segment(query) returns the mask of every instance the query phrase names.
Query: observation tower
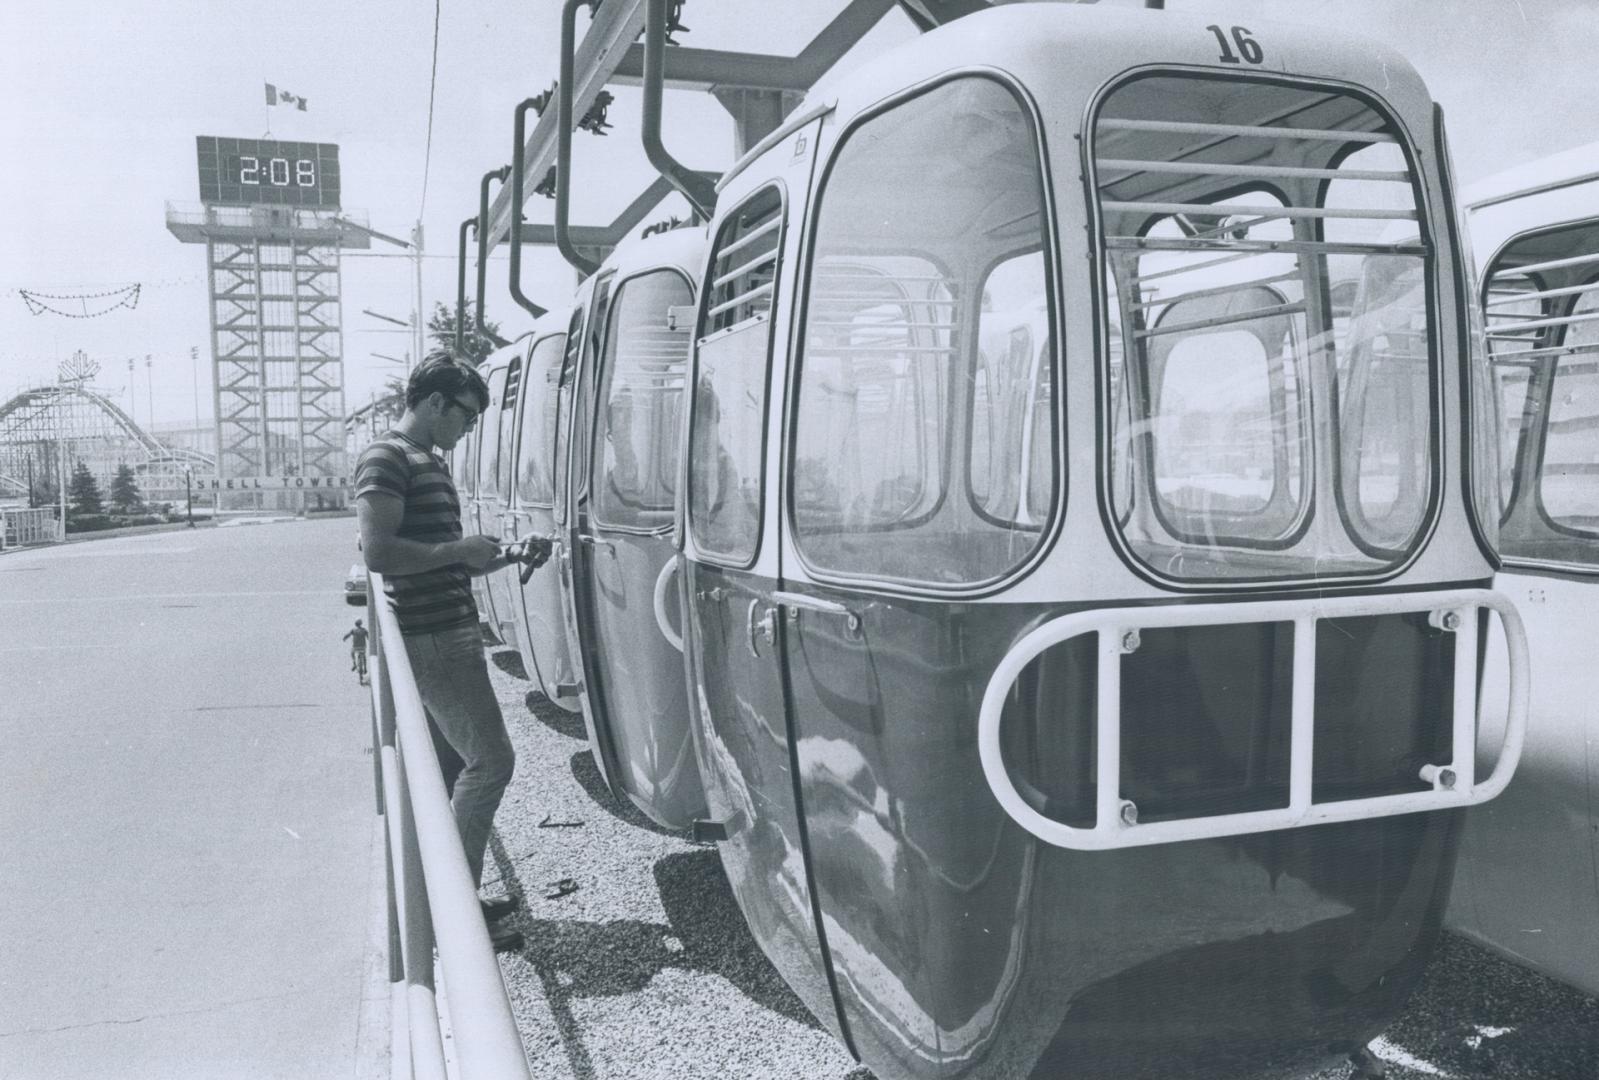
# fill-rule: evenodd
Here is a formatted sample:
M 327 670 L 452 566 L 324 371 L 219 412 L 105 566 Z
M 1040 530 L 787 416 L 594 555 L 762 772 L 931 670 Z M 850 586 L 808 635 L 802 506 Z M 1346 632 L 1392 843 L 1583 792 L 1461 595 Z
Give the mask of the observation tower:
M 338 147 L 333 144 L 198 136 L 199 204 L 167 203 L 167 228 L 181 242 L 206 244 L 218 475 L 208 483 L 222 508 L 316 509 L 342 506 L 347 498 L 348 464 L 344 432 L 340 249 L 369 247 L 362 223 L 341 211 Z

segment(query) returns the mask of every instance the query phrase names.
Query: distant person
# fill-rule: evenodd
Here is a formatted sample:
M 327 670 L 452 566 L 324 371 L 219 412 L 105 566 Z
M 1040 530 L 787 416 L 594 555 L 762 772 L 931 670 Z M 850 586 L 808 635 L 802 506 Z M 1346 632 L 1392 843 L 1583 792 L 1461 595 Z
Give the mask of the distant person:
M 518 560 L 540 566 L 550 555 L 550 543 L 534 540 L 512 552 L 502 552 L 496 536 L 464 536 L 457 493 L 443 458 L 473 426 L 490 401 L 487 385 L 476 370 L 448 358 L 434 357 L 414 369 L 407 383 L 405 414 L 360 455 L 355 474 L 355 496 L 362 551 L 368 569 L 383 575 L 385 594 L 392 600 L 418 689 L 435 735 L 448 745 L 439 749 L 457 825 L 474 884 L 480 885 L 486 848 L 497 808 L 514 770 L 515 756 L 488 674 L 469 577 L 492 572 Z M 516 898 L 482 903 L 496 950 L 521 949 L 522 935 L 493 921 L 515 910 Z
M 351 657 L 352 671 L 357 671 L 361 683 L 366 684 L 366 660 L 368 637 L 368 632 L 360 619 L 356 619 L 353 628 L 344 635 L 342 639 L 351 641 Z

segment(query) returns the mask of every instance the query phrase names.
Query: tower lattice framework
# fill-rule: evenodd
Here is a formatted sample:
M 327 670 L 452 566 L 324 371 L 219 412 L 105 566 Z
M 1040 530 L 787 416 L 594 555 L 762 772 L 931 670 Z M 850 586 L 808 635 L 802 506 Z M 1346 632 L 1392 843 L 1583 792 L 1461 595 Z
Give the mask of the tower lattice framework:
M 293 207 L 227 207 L 204 205 L 192 209 L 168 208 L 168 227 L 181 241 L 206 243 L 209 285 L 218 476 L 224 481 L 304 477 L 339 478 L 349 474 L 344 428 L 340 248 L 369 246 L 366 236 L 345 228 L 350 214 Z M 266 490 L 222 492 L 223 503 L 236 507 L 297 508 L 336 505 L 344 500 L 343 490 L 303 492 L 270 487 Z

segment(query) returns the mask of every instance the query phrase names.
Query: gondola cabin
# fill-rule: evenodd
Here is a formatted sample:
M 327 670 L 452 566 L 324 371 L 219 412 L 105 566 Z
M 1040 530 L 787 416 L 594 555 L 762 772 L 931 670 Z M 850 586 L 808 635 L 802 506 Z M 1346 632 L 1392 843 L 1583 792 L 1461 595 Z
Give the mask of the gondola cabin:
M 689 707 L 680 634 L 676 550 L 672 538 L 695 282 L 704 260 L 704 231 L 690 227 L 623 244 L 585 281 L 573 305 L 558 382 L 554 499 L 560 551 L 556 559 L 570 655 L 594 760 L 611 791 L 664 827 L 685 829 L 704 813 L 704 796 L 690 735 Z
M 1466 293 L 1444 171 L 1441 118 L 1414 69 L 1385 47 L 1321 30 L 1213 24 L 1171 13 L 1021 3 L 971 15 L 924 36 L 811 97 L 722 180 L 697 302 L 682 492 L 687 651 L 708 813 L 736 897 L 765 952 L 817 1017 L 883 1080 L 913 1077 L 1236 1077 L 1358 1051 L 1397 1012 L 1419 975 L 1442 921 L 1463 809 L 1498 792 L 1514 770 L 1525 713 L 1526 655 L 1514 607 L 1491 589 L 1495 552 L 1468 452 Z M 1506 736 L 1474 759 L 1479 639 L 1510 656 Z
M 530 335 L 525 334 L 486 357 L 479 368 L 491 395 L 488 406 L 478 415 L 475 433 L 477 447 L 475 481 L 463 515 L 468 534 L 475 532 L 494 536 L 507 543 L 513 538 L 514 521 L 509 514 L 515 479 L 514 436 L 524 369 L 531 343 Z M 496 638 L 512 648 L 519 646 L 517 619 L 515 620 L 511 571 L 502 571 L 480 577 L 480 615 Z
M 1497 587 L 1521 609 L 1534 662 L 1532 708 L 1518 778 L 1502 798 L 1469 813 L 1448 922 L 1470 938 L 1592 994 L 1599 994 L 1599 716 L 1599 666 L 1593 606 L 1599 595 L 1599 144 L 1589 144 L 1476 183 L 1462 193 L 1480 271 L 1488 357 L 1499 392 L 1497 426 L 1484 434 L 1483 448 L 1502 465 L 1496 503 L 1503 564 Z M 1484 706 L 1503 702 L 1503 657 L 1490 652 L 1485 673 Z M 1484 741 L 1492 742 L 1498 711 L 1485 712 Z
M 511 463 L 499 501 L 499 536 L 507 543 L 532 538 L 554 539 L 554 471 L 558 389 L 570 312 L 559 308 L 536 319 L 525 352 L 509 361 L 517 366 L 515 400 L 510 421 L 503 421 L 498 432 L 502 460 Z M 496 574 L 496 598 L 503 596 L 515 631 L 514 639 L 526 672 L 549 701 L 571 712 L 578 711 L 577 682 L 570 654 L 558 582 L 554 573 L 532 573 L 524 581 L 520 566 L 510 566 Z

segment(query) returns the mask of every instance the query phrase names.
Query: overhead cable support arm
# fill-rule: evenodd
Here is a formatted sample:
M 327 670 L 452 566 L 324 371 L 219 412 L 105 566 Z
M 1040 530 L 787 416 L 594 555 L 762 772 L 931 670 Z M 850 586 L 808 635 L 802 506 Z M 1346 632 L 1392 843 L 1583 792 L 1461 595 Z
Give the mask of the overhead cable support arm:
M 601 260 L 637 226 L 659 202 L 675 190 L 671 183 L 664 177 L 657 177 L 655 181 L 618 215 L 609 226 L 570 226 L 567 231 L 571 244 L 580 251 L 593 254 Z M 555 243 L 554 226 L 524 222 L 517 233 L 523 243 L 550 245 Z M 700 173 L 711 183 L 717 178 L 715 173 Z
M 895 0 L 852 0 L 797 56 L 766 55 L 676 46 L 664 55 L 663 85 L 677 89 L 714 90 L 747 89 L 804 93 L 814 84 L 895 5 Z M 645 45 L 637 43 L 630 45 L 613 72 L 611 82 L 624 85 L 643 85 Z
M 576 8 L 589 0 L 565 0 L 561 13 L 560 70 L 557 97 L 557 145 L 555 219 L 554 237 L 559 251 L 581 276 L 592 274 L 600 265 L 578 251 L 572 243 L 569 228 L 569 205 L 572 155 L 571 146 L 573 123 L 573 99 Z
M 629 44 L 638 38 L 644 27 L 645 0 L 605 0 L 594 13 L 584 37 L 576 52 L 574 67 L 578 73 L 573 89 L 574 109 L 584 114 L 592 107 Z M 558 118 L 555 111 L 546 109 L 525 144 L 518 151 L 526 177 L 542 177 L 556 160 Z M 512 225 L 520 220 L 521 207 L 512 208 L 511 192 L 503 188 L 491 205 L 488 225 L 490 246 L 505 240 Z
M 536 304 L 524 294 L 521 284 L 521 251 L 523 237 L 520 225 L 521 213 L 525 201 L 524 184 L 523 150 L 525 137 L 525 119 L 528 109 L 537 107 L 537 100 L 529 97 L 517 105 L 514 115 L 514 142 L 511 168 L 511 204 L 515 225 L 510 232 L 510 261 L 508 277 L 509 291 L 514 301 L 536 319 L 546 314 L 546 309 Z M 486 240 L 487 229 L 483 231 L 480 240 Z
M 714 211 L 716 199 L 715 185 L 680 163 L 666 149 L 661 138 L 661 124 L 664 64 L 663 59 L 668 11 L 668 0 L 647 0 L 643 98 L 643 145 L 649 161 L 688 201 L 699 216 L 709 219 Z M 563 53 L 563 63 L 569 54 Z
M 464 354 L 464 335 L 466 292 L 466 264 L 468 231 L 478 225 L 478 218 L 468 218 L 461 222 L 459 230 L 458 274 L 458 290 L 454 342 L 455 359 L 461 359 Z
M 484 173 L 480 185 L 480 197 L 477 233 L 478 256 L 476 282 L 476 295 L 477 305 L 475 325 L 477 336 L 492 341 L 496 347 L 502 347 L 509 342 L 487 330 L 485 324 L 484 306 L 488 249 L 487 244 L 487 230 L 484 226 L 488 212 L 488 190 L 490 182 L 498 181 L 502 186 L 510 173 L 510 165 Z
M 663 83 L 674 87 L 730 91 L 769 90 L 799 95 L 811 86 L 896 4 L 896 0 L 853 0 L 795 57 L 766 56 L 679 47 L 664 51 Z M 596 9 L 574 57 L 575 78 L 570 80 L 573 109 L 580 116 L 590 111 L 607 83 L 642 84 L 644 47 L 636 43 L 646 25 L 646 0 L 606 0 Z M 542 177 L 556 160 L 558 117 L 547 109 L 518 151 L 525 176 Z M 513 225 L 520 222 L 521 205 L 513 206 L 512 191 L 503 188 L 491 205 L 487 226 L 490 247 L 506 239 Z

